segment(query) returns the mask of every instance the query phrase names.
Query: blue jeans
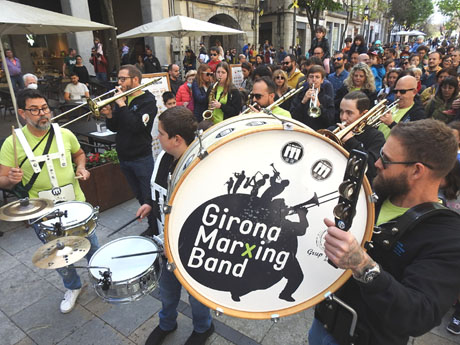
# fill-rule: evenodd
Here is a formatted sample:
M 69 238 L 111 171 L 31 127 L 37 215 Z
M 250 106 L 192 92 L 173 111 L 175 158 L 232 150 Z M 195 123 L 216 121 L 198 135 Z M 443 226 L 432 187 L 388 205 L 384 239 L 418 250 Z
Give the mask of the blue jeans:
M 120 167 L 128 182 L 130 187 L 139 203 L 141 205 L 152 199 L 151 192 L 150 182 L 154 166 L 153 156 L 151 154 L 131 161 L 120 161 Z M 156 221 L 153 216 L 153 212 L 150 212 L 148 219 L 149 225 L 154 225 Z
M 309 331 L 308 338 L 308 344 L 313 345 L 338 345 L 338 344 L 332 335 L 326 330 L 321 322 L 315 318 L 311 327 Z
M 165 331 L 171 330 L 175 327 L 178 314 L 177 307 L 180 300 L 182 286 L 173 273 L 166 269 L 166 258 L 163 262 L 163 268 L 160 280 L 160 296 L 162 303 L 162 308 L 159 314 L 160 322 L 159 324 L 161 329 Z M 209 308 L 205 306 L 195 299 L 193 296 L 189 295 L 189 300 L 192 310 L 192 316 L 194 331 L 200 333 L 204 333 L 210 328 L 212 319 Z
M 19 90 L 24 89 L 25 85 L 23 80 L 22 75 L 16 75 L 12 76 L 10 75 L 11 80 L 14 92 L 17 93 Z
M 56 269 L 56 270 L 61 277 L 63 281 L 64 285 L 66 289 L 75 290 L 80 289 L 82 285 L 81 280 L 76 270 L 73 265 L 69 265 L 69 266 Z M 97 250 L 99 247 L 98 240 L 95 231 L 91 235 L 86 238 L 90 241 L 91 246 L 89 251 L 85 257 L 88 262 L 92 256 Z M 45 238 L 41 237 L 39 229 L 37 224 L 32 224 L 33 227 L 38 237 L 43 243 L 47 243 L 46 242 Z
M 108 73 L 102 72 L 97 72 L 96 74 L 96 78 L 101 82 L 107 82 L 108 79 L 107 74 Z

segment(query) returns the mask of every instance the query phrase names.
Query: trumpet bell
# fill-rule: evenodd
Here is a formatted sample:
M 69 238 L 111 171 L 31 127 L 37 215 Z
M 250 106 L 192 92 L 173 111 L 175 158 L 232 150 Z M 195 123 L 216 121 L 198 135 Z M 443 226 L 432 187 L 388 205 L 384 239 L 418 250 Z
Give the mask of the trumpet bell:
M 313 118 L 317 118 L 321 115 L 321 111 L 319 107 L 316 107 L 314 106 L 310 108 L 309 112 L 309 116 Z

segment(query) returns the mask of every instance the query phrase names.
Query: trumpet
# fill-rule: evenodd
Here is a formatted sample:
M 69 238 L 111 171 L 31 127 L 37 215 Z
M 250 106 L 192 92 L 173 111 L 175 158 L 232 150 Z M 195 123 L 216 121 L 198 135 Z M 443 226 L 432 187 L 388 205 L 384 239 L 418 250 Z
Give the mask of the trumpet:
M 87 101 L 86 105 L 88 106 L 90 111 L 60 126 L 63 127 L 67 126 L 70 124 L 79 120 L 80 119 L 92 114 L 97 118 L 100 117 L 100 109 L 113 102 L 120 98 L 125 97 L 161 80 L 161 77 L 158 77 L 151 80 L 132 89 L 126 91 L 122 93 L 100 101 L 95 101 L 105 95 L 105 94 L 97 97 L 93 99 L 89 98 L 86 99 Z M 106 94 L 118 91 L 118 89 L 113 89 L 115 90 L 111 90 Z M 61 114 L 57 117 L 53 119 L 55 119 L 63 115 Z M 77 108 L 74 108 L 69 111 L 75 110 Z
M 321 115 L 321 111 L 319 107 L 318 106 L 318 95 L 319 91 L 313 84 L 311 89 L 314 91 L 314 102 L 313 100 L 313 96 L 311 99 L 310 97 L 309 112 L 309 116 L 313 118 L 317 118 Z
M 387 100 L 385 99 L 379 102 L 365 114 L 343 129 L 339 127 L 332 131 L 322 129 L 317 132 L 323 135 L 334 141 L 340 145 L 343 146 L 342 140 L 347 134 L 351 132 L 356 135 L 361 135 L 364 131 L 366 126 L 378 127 L 381 123 L 381 117 L 389 112 L 393 112 L 398 106 L 399 99 L 387 106 Z

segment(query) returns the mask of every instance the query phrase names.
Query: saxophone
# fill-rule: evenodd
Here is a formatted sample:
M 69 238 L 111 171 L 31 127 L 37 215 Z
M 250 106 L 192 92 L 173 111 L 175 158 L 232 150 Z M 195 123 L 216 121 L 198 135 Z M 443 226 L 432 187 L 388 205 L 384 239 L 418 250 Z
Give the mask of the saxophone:
M 213 110 L 210 105 L 211 105 L 212 102 L 216 100 L 216 98 L 217 88 L 219 84 L 219 80 L 217 80 L 212 87 L 211 91 L 209 96 L 208 109 L 203 112 L 202 114 L 202 118 L 205 120 L 210 120 L 212 117 Z

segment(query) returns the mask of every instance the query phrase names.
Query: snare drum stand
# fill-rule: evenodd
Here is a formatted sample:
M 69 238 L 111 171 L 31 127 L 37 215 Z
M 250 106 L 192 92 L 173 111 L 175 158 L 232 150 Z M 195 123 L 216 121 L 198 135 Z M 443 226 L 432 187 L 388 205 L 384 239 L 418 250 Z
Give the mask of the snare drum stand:
M 352 317 L 351 325 L 350 326 L 349 333 L 350 345 L 354 345 L 355 343 L 356 337 L 355 332 L 357 324 L 358 318 L 358 316 L 355 310 L 350 306 L 330 292 L 325 293 L 325 299 L 330 302 L 335 301 L 338 305 L 342 307 L 351 313 Z

